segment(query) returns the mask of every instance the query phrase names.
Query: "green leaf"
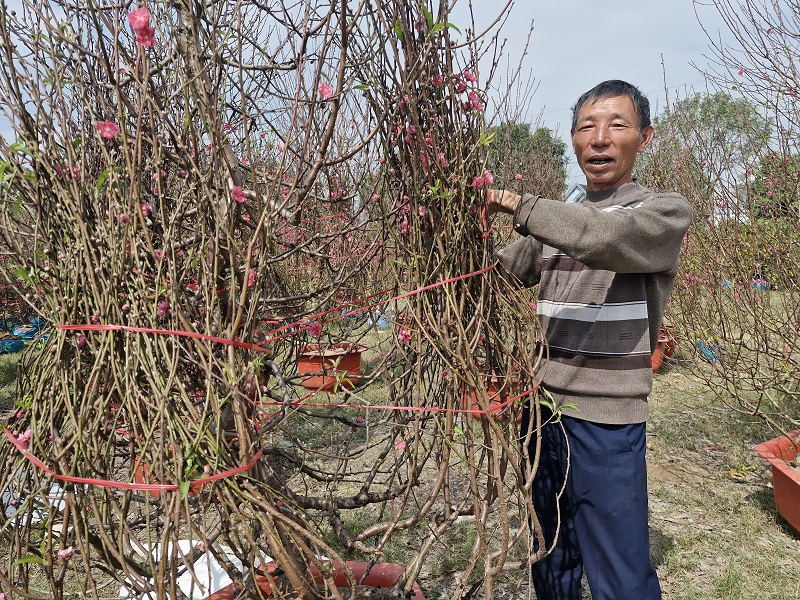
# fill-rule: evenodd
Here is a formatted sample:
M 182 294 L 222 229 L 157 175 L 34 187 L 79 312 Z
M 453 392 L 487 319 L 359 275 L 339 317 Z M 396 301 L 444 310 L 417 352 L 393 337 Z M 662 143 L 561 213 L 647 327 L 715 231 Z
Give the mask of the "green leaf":
M 109 168 L 104 171 L 99 175 L 95 185 L 95 189 L 99 191 L 103 184 L 111 173 L 113 169 Z
M 444 29 L 445 25 L 442 23 L 437 23 L 431 27 L 430 30 L 431 34 L 434 35 L 441 33 Z
M 402 22 L 399 18 L 395 20 L 394 25 L 394 31 L 398 39 L 402 41 L 403 39 L 403 33 Z
M 21 566 L 20 565 L 33 563 L 38 564 L 44 564 L 43 558 L 33 555 L 27 555 L 13 562 L 11 567 Z
M 457 33 L 461 34 L 462 33 L 460 29 L 455 25 L 451 23 L 447 23 L 447 27 L 454 29 Z
M 365 91 L 370 89 L 371 88 L 367 85 L 363 84 L 355 85 L 353 89 L 358 90 Z
M 123 169 L 120 167 L 112 167 L 107 169 L 100 174 L 95 185 L 95 190 L 99 191 L 107 179 L 113 172 L 119 172 Z
M 178 484 L 179 485 L 180 497 L 182 500 L 187 498 L 191 485 L 191 481 L 183 481 Z
M 424 14 L 429 29 L 433 28 L 433 17 L 432 13 L 425 5 L 421 5 L 420 7 Z
M 24 142 L 25 141 L 18 140 L 18 141 L 9 145 L 8 149 L 12 154 L 21 153 L 31 157 L 31 153 L 28 149 Z
M 28 284 L 32 283 L 31 282 L 31 274 L 23 267 L 16 267 L 11 270 L 18 278 Z
M 494 141 L 496 135 L 496 131 L 487 130 L 483 130 L 480 135 L 478 143 L 479 146 L 486 146 L 491 145 Z

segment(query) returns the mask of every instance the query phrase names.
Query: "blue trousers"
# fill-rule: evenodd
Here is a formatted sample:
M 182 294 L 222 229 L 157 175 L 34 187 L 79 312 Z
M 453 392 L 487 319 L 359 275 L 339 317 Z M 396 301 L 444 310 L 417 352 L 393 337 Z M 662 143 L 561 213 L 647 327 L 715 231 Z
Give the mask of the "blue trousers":
M 563 425 L 551 423 L 543 427 L 542 453 L 533 484 L 533 501 L 547 548 L 552 547 L 557 531 L 559 536 L 551 553 L 532 566 L 532 576 L 537 600 L 582 600 L 581 580 L 584 570 L 594 600 L 661 600 L 661 590 L 649 551 L 648 508 L 645 454 L 646 444 L 644 423 L 629 425 L 604 425 L 564 416 Z M 530 457 L 534 458 L 535 430 L 530 447 Z M 524 410 L 522 426 L 526 432 L 528 412 Z M 558 498 L 566 477 L 563 494 Z

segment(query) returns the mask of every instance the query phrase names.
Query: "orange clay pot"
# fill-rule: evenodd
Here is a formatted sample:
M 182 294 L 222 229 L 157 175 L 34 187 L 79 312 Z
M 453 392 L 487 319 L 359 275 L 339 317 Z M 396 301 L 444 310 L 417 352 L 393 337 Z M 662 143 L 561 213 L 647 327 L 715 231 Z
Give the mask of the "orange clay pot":
M 156 479 L 155 475 L 149 473 L 149 465 L 144 462 L 139 462 L 134 474 L 134 482 L 138 484 L 152 484 L 163 483 Z M 199 494 L 206 483 L 202 482 L 194 482 L 190 484 L 188 495 L 189 497 L 193 497 Z M 151 490 L 147 492 L 152 496 L 157 497 L 160 495 L 161 491 L 157 490 Z M 172 454 L 171 449 L 168 453 L 171 458 Z M 136 459 L 138 462 L 139 458 L 137 455 Z
M 755 451 L 771 463 L 772 471 L 775 503 L 778 514 L 785 519 L 795 535 L 800 536 L 800 473 L 789 464 L 800 452 L 800 430 L 795 430 L 788 435 L 793 439 L 783 435 L 755 446 Z
M 466 387 L 462 388 L 461 399 L 462 405 L 464 409 L 468 409 L 469 413 L 476 419 L 480 419 L 492 413 L 500 418 L 507 418 L 512 412 L 513 402 L 504 406 L 504 402 L 499 393 L 500 389 L 498 379 L 493 377 L 490 381 L 487 390 L 490 404 L 488 413 L 483 410 L 473 390 L 468 390 Z M 513 389 L 508 389 L 505 401 L 514 396 Z M 517 422 L 521 421 L 522 412 L 519 410 L 516 418 Z
M 348 342 L 340 342 L 330 346 L 324 347 L 318 344 L 309 345 L 301 349 L 298 355 L 297 364 L 298 373 L 302 376 L 300 382 L 306 389 L 334 390 L 338 383 L 340 387 L 351 389 L 355 386 L 359 379 L 361 363 L 361 354 L 367 347 Z
M 364 586 L 379 588 L 388 588 L 396 583 L 405 570 L 405 565 L 389 563 L 374 563 L 367 576 L 362 580 L 371 562 L 347 561 L 347 565 L 352 570 L 355 581 Z M 348 581 L 344 570 L 338 563 L 333 563 L 333 582 L 338 587 L 348 587 Z M 234 600 L 235 590 L 233 583 L 210 596 L 205 600 Z M 256 581 L 264 597 L 271 597 L 271 588 L 266 577 L 262 575 L 256 575 Z M 413 594 L 409 600 L 426 600 L 417 583 L 413 583 Z M 309 570 L 315 582 L 321 584 L 323 579 L 316 567 L 312 565 Z M 270 562 L 269 569 L 274 570 L 275 564 Z

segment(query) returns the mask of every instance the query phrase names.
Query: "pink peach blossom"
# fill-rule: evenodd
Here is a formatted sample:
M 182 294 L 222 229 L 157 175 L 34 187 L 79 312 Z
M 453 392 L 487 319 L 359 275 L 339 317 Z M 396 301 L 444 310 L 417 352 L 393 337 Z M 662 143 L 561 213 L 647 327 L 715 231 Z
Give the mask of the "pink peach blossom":
M 137 35 L 136 40 L 139 45 L 145 47 L 150 47 L 154 45 L 155 41 L 154 30 L 148 26 L 136 32 Z
M 315 337 L 319 337 L 322 332 L 322 325 L 317 321 L 313 321 L 308 327 L 309 334 Z
M 130 11 L 128 15 L 128 20 L 131 27 L 137 33 L 142 29 L 149 26 L 149 10 L 145 7 L 144 7 Z
M 246 199 L 246 195 L 243 189 L 239 186 L 234 186 L 231 191 L 231 197 L 235 202 L 240 204 L 244 203 Z
M 320 97 L 327 100 L 333 95 L 334 89 L 332 85 L 326 82 L 321 82 L 318 87 L 318 91 L 320 95 Z
M 109 121 L 98 121 L 96 125 L 98 131 L 100 136 L 105 139 L 112 139 L 116 137 L 120 132 L 120 127 L 116 123 Z
M 158 302 L 156 309 L 156 313 L 157 317 L 162 318 L 162 319 L 166 317 L 169 311 L 169 301 L 165 299 Z
M 29 427 L 25 432 L 16 436 L 16 440 L 17 444 L 24 449 L 28 449 L 32 435 L 32 431 Z

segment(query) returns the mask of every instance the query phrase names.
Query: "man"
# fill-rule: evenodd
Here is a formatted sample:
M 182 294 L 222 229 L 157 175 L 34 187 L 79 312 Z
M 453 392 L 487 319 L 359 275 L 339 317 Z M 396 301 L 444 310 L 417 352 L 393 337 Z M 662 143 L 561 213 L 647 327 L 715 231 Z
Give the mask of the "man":
M 649 553 L 645 451 L 645 425 L 652 382 L 651 353 L 656 348 L 660 325 L 675 279 L 680 246 L 693 216 L 689 203 L 677 193 L 655 194 L 633 182 L 632 173 L 637 154 L 645 150 L 654 136 L 647 98 L 633 85 L 617 80 L 603 82 L 581 96 L 573 109 L 572 142 L 577 161 L 586 178 L 586 201 L 574 205 L 527 194 L 521 197 L 508 191 L 490 190 L 489 209 L 514 214 L 514 229 L 523 237 L 497 253 L 502 265 L 527 285 L 539 284 L 537 309 L 547 343 L 549 360 L 540 375 L 542 386 L 562 410 L 562 424 L 550 423 L 542 428 L 543 443 L 541 460 L 533 485 L 534 504 L 545 541 L 552 552 L 532 567 L 537 600 L 581 600 L 581 576 L 585 572 L 594 600 L 660 600 L 660 586 Z

